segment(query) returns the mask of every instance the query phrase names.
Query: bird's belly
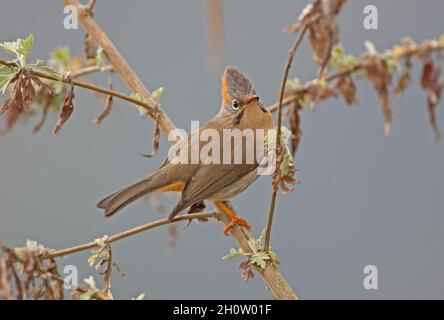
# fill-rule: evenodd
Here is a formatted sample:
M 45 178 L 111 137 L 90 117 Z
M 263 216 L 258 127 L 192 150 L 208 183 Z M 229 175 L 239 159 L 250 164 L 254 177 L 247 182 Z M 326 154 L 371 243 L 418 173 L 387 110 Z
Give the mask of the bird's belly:
M 241 179 L 230 185 L 224 188 L 213 195 L 211 197 L 212 200 L 227 200 L 237 195 L 242 192 L 254 182 L 259 176 L 256 170 L 254 170 L 248 174 Z

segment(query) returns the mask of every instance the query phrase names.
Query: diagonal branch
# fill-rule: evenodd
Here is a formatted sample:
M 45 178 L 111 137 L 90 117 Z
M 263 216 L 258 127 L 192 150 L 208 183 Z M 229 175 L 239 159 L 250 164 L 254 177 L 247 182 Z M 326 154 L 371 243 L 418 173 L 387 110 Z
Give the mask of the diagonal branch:
M 160 107 L 159 103 L 151 99 L 151 92 L 146 88 L 141 80 L 134 71 L 121 54 L 108 36 L 98 24 L 91 15 L 89 10 L 77 0 L 61 0 L 66 5 L 76 6 L 79 17 L 79 21 L 83 27 L 99 46 L 104 50 L 105 54 L 112 65 L 115 72 L 119 74 L 126 85 L 132 92 L 140 94 L 148 103 L 153 108 L 151 116 L 154 116 L 156 111 L 154 106 L 159 105 L 158 111 L 160 120 L 159 121 L 161 131 L 167 136 L 170 130 L 175 128 L 174 124 Z

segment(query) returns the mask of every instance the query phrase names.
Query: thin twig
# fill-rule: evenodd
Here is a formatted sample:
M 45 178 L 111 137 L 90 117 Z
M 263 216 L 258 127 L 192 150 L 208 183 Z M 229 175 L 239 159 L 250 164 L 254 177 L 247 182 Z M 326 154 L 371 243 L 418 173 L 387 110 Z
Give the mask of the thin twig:
M 113 70 L 112 66 L 108 65 L 104 66 L 105 67 L 100 67 L 96 65 L 91 65 L 93 66 L 88 66 L 74 71 L 71 73 L 71 77 L 73 78 L 77 78 L 91 73 L 99 71 L 104 72 L 112 72 Z
M 279 101 L 278 108 L 278 112 L 277 129 L 275 147 L 275 153 L 277 158 L 277 153 L 280 148 L 281 141 L 280 141 L 282 118 L 282 109 L 285 91 L 287 81 L 289 72 L 291 67 L 294 56 L 303 39 L 307 29 L 307 26 L 305 26 L 297 38 L 295 42 L 289 52 L 287 63 L 285 67 L 280 89 Z M 278 188 L 273 188 L 269 209 L 268 219 L 265 238 L 265 244 L 264 249 L 267 253 L 269 251 L 269 247 L 271 231 L 275 207 L 277 191 Z M 275 170 L 280 170 L 276 166 Z
M 116 234 L 108 238 L 107 243 L 111 243 L 128 237 L 160 226 L 178 222 L 180 221 L 198 219 L 203 219 L 216 218 L 217 216 L 215 212 L 205 212 L 201 213 L 189 214 L 177 216 L 172 219 L 162 219 L 139 226 Z M 93 248 L 97 246 L 97 242 L 93 241 L 80 245 L 64 249 L 51 252 L 42 258 L 43 259 L 55 258 L 86 250 Z
M 94 7 L 96 3 L 96 0 L 89 0 L 89 2 L 86 6 L 86 9 L 89 11 L 93 11 Z
M 156 111 L 154 106 L 152 106 L 146 102 L 133 98 L 132 97 L 116 91 L 101 87 L 90 83 L 77 80 L 71 80 L 67 78 L 60 77 L 56 77 L 48 74 L 33 70 L 30 70 L 30 73 L 35 76 L 46 79 L 55 81 L 59 81 L 67 84 L 71 84 L 71 83 L 75 86 L 80 87 L 100 93 L 113 96 L 132 103 L 139 106 L 144 107 L 147 111 L 149 115 L 154 117 Z M 0 64 L 4 65 L 13 66 L 18 66 L 16 64 L 12 64 L 4 60 L 0 59 Z

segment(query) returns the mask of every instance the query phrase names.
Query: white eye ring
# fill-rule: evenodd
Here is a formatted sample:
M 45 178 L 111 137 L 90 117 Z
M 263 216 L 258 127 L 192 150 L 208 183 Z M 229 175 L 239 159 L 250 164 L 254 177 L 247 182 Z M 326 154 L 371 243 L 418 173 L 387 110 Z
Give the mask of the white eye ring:
M 234 99 L 232 102 L 232 106 L 233 110 L 238 110 L 239 108 L 239 104 L 238 100 Z

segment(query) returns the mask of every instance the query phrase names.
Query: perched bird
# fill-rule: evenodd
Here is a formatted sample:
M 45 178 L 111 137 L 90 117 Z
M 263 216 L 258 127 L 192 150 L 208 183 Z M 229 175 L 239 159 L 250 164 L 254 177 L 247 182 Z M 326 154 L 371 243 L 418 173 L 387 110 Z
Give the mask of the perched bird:
M 232 144 L 228 146 L 222 141 L 225 129 L 244 132 L 246 129 L 256 133 L 259 128 L 263 132 L 274 128 L 274 122 L 270 111 L 263 106 L 252 84 L 245 75 L 232 66 L 228 66 L 224 71 L 221 83 L 222 102 L 218 114 L 202 126 L 182 143 L 182 147 L 184 146 L 193 152 L 192 145 L 196 143 L 201 149 L 210 142 L 199 139 L 205 130 L 218 133 L 220 157 L 229 153 L 228 161 L 222 161 L 209 163 L 200 157 L 197 162 L 175 163 L 170 159 L 166 159 L 158 170 L 139 181 L 127 186 L 103 199 L 97 204 L 98 208 L 104 209 L 106 218 L 111 216 L 134 201 L 151 192 L 161 192 L 174 191 L 181 192 L 181 198 L 169 216 L 170 220 L 185 209 L 206 200 L 211 200 L 232 219 L 224 231 L 226 235 L 234 225 L 240 225 L 250 229 L 248 222 L 235 214 L 225 201 L 242 192 L 259 177 L 257 169 L 261 160 L 247 143 L 252 143 L 256 146 L 263 143 L 263 136 L 255 135 L 240 146 Z M 254 155 L 254 161 L 248 161 L 252 151 Z M 217 156 L 215 152 L 210 152 L 209 156 Z M 238 155 L 238 161 L 234 160 Z

